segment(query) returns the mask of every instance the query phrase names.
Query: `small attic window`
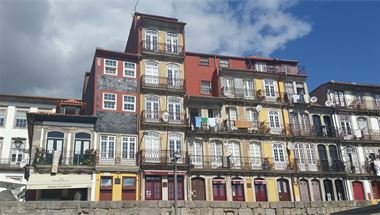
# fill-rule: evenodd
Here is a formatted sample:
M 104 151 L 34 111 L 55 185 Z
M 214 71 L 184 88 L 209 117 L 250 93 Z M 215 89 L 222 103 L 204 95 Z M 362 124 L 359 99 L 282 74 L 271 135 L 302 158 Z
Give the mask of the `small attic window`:
M 61 113 L 72 115 L 78 115 L 80 112 L 80 107 L 76 106 L 62 106 L 61 109 Z

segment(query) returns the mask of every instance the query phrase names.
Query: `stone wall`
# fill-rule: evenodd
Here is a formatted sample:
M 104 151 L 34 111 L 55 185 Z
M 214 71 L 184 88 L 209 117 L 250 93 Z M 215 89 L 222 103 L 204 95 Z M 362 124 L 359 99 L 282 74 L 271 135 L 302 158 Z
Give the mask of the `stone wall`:
M 218 202 L 196 201 L 178 201 L 178 209 L 179 215 L 271 215 L 293 215 L 329 214 L 335 212 L 347 210 L 371 205 L 370 201 L 347 201 L 325 202 L 242 202 Z M 0 214 L 24 214 L 33 215 L 38 214 L 61 215 L 81 214 L 118 215 L 173 215 L 173 201 L 134 201 L 84 202 L 52 201 L 47 202 L 0 202 Z

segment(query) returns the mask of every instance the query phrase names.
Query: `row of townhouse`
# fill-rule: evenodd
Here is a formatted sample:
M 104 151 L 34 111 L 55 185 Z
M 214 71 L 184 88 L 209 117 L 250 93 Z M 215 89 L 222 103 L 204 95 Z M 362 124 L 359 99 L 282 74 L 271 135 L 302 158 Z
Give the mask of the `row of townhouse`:
M 185 52 L 185 24 L 174 18 L 135 13 L 124 53 L 96 48 L 90 73 L 85 74 L 82 100 L 62 100 L 57 104 L 56 113 L 28 113 L 30 163 L 27 167 L 27 200 L 67 199 L 86 200 L 174 200 L 174 160 L 178 154 L 177 198 L 181 200 L 236 201 L 316 201 L 380 199 L 380 185 L 375 178 L 376 159 L 379 155 L 380 86 L 332 82 L 325 83 L 310 93 L 306 83 L 305 69 L 300 68 L 297 61 L 271 58 L 226 56 Z

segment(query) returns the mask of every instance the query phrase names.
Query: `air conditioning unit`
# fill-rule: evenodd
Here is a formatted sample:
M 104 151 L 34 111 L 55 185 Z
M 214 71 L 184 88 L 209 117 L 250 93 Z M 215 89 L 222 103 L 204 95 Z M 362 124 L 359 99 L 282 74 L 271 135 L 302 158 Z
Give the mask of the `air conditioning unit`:
M 300 95 L 292 95 L 292 102 L 295 103 L 299 103 L 300 101 Z

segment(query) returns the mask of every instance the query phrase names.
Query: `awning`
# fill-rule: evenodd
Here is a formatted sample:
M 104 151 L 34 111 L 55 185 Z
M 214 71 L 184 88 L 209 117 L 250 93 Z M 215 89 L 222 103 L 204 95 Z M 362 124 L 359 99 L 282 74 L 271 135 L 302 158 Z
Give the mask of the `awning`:
M 232 184 L 244 184 L 244 181 L 241 179 L 232 179 Z
M 170 176 L 174 175 L 174 171 L 153 170 L 145 170 L 144 173 L 146 175 L 152 175 L 167 176 L 169 175 Z M 177 175 L 182 176 L 186 175 L 186 172 L 184 171 L 177 171 Z
M 225 179 L 213 179 L 212 182 L 214 184 L 225 184 Z
M 262 179 L 255 179 L 254 182 L 256 184 L 266 184 L 266 181 Z
M 62 189 L 85 188 L 90 188 L 92 183 L 91 179 L 91 175 L 86 175 L 70 174 L 60 175 L 38 174 L 32 174 L 29 179 L 29 180 L 27 184 L 27 189 Z

